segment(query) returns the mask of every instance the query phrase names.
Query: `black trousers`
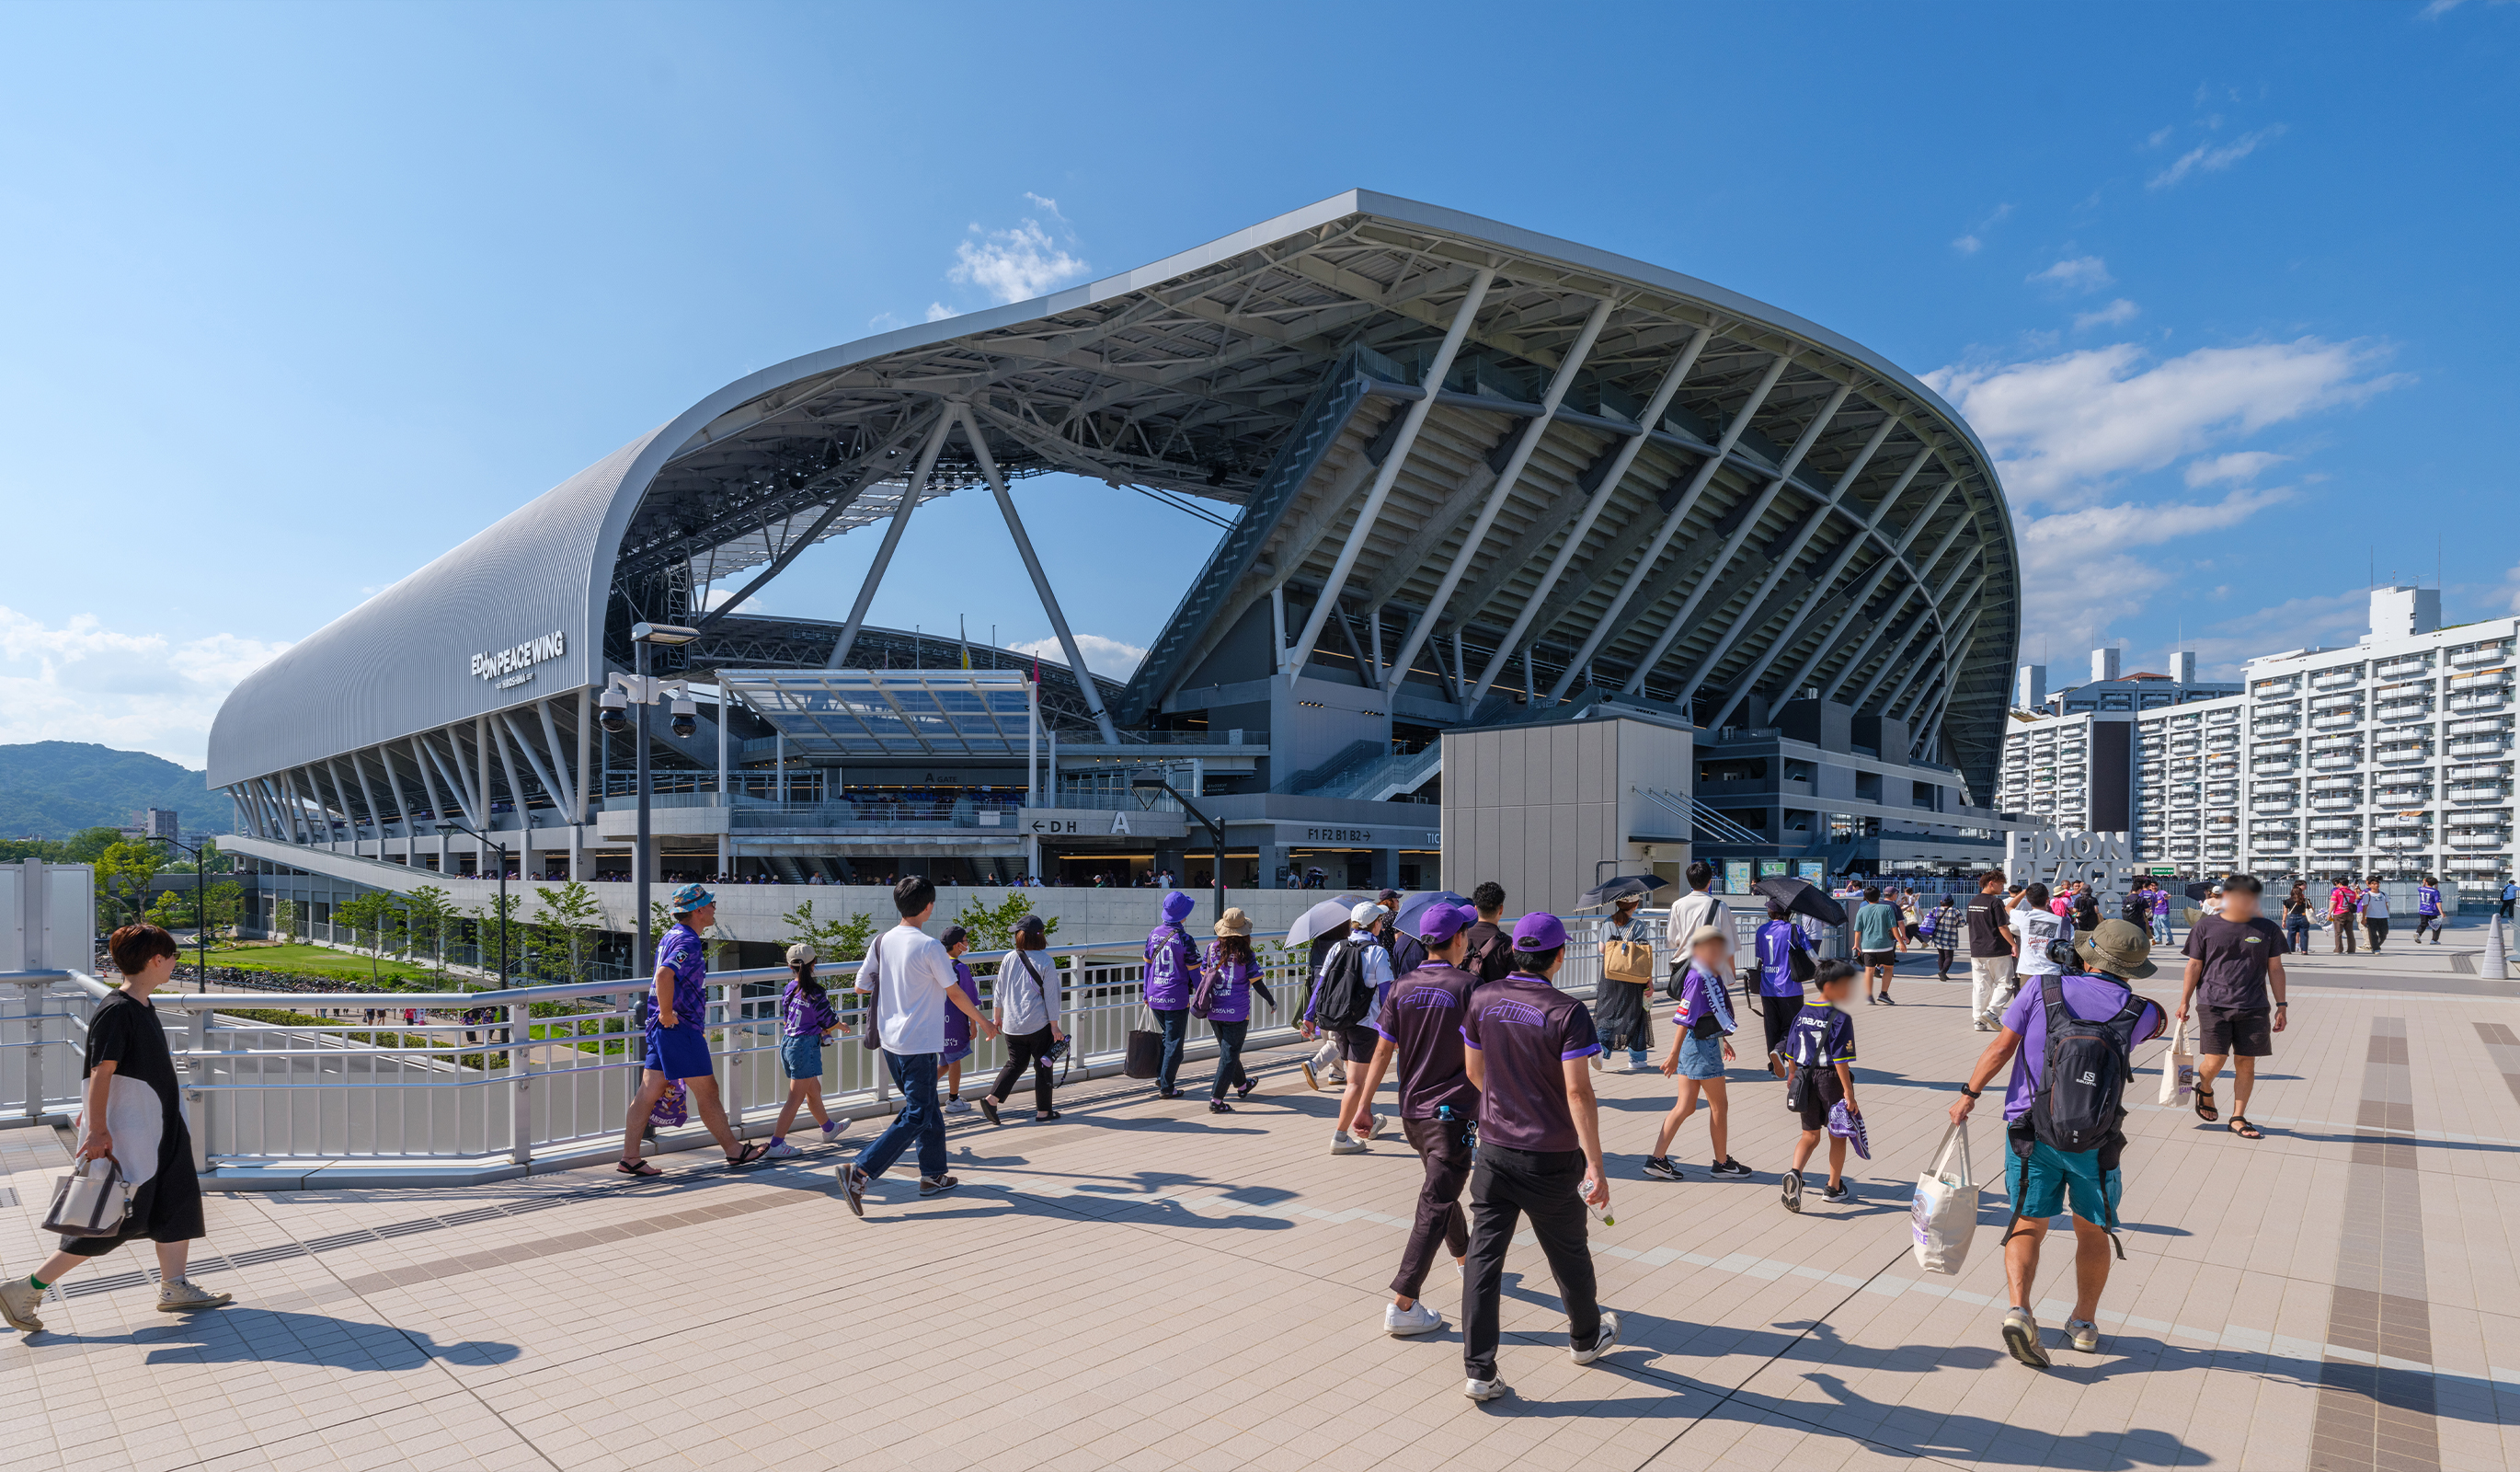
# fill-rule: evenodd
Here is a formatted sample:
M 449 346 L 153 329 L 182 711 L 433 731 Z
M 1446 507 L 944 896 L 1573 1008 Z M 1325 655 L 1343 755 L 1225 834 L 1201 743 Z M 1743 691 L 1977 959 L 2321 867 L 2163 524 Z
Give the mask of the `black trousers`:
M 1003 1102 L 1010 1100 L 1026 1065 L 1033 1069 L 1037 1112 L 1049 1112 L 1053 1107 L 1054 1083 L 1052 1069 L 1044 1055 L 1054 1044 L 1054 1035 L 1049 1027 L 1031 1033 L 1005 1035 L 1006 1061 L 990 1092 L 990 1097 Z
M 1424 1173 L 1412 1229 L 1392 1288 L 1395 1295 L 1418 1299 L 1433 1263 L 1436 1244 L 1440 1241 L 1450 1256 L 1463 1258 L 1467 1247 L 1466 1219 L 1459 1199 L 1471 1174 L 1472 1153 L 1469 1123 L 1462 1120 L 1404 1119 L 1402 1123 L 1407 1141 L 1420 1153 Z
M 1763 995 L 1760 999 L 1765 1044 L 1769 1055 L 1776 1055 L 1798 1015 L 1805 1005 L 1805 996 L 1798 994 L 1784 997 Z
M 2368 936 L 2369 949 L 2372 953 L 2378 953 L 2389 932 L 2390 921 L 2382 918 L 2366 918 L 2363 923 Z
M 1248 1021 L 1212 1021 L 1209 1025 L 1218 1044 L 1217 1065 L 1211 1090 L 1211 1099 L 1223 1099 L 1229 1088 L 1248 1081 L 1248 1076 L 1240 1060 L 1241 1046 L 1249 1026 Z
M 1587 1241 L 1588 1214 L 1578 1193 L 1586 1167 L 1581 1151 L 1534 1153 L 1482 1144 L 1471 1179 L 1470 1225 L 1466 1265 L 1464 1368 L 1470 1378 L 1494 1379 L 1501 1333 L 1501 1279 L 1507 1250 L 1522 1217 L 1527 1217 L 1554 1277 L 1568 1315 L 1571 1342 L 1589 1347 L 1598 1341 L 1600 1325 L 1596 1275 Z

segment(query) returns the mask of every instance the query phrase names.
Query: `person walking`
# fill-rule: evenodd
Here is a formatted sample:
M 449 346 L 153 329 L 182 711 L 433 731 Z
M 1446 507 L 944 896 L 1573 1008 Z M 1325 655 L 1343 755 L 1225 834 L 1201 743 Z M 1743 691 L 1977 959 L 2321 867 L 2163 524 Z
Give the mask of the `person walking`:
M 781 1057 L 790 1087 L 763 1158 L 784 1159 L 800 1156 L 803 1152 L 785 1138 L 801 1108 L 808 1108 L 827 1143 L 838 1139 L 847 1123 L 830 1116 L 822 1096 L 821 1080 L 825 1070 L 824 1050 L 832 1035 L 849 1031 L 832 1005 L 828 992 L 814 975 L 819 953 L 809 944 L 801 943 L 789 945 L 785 958 L 792 976 L 783 989 L 780 1011 L 782 1028 Z
M 1383 911 L 1370 899 L 1352 907 L 1349 934 L 1328 951 L 1314 985 L 1301 1029 L 1304 1038 L 1322 1035 L 1338 1042 L 1338 1056 L 1348 1066 L 1330 1154 L 1363 1154 L 1380 1123 L 1371 1112 L 1372 1099 L 1380 1080 L 1372 1065 L 1379 1035 L 1373 1025 L 1393 982 L 1388 953 L 1377 933 Z
M 2287 950 L 2291 952 L 2307 951 L 2310 941 L 2312 900 L 2308 893 L 2307 882 L 2295 881 L 2281 907 L 2282 923 Z
M 1188 1036 L 1190 995 L 1199 951 L 1182 924 L 1196 904 L 1192 897 L 1177 891 L 1167 894 L 1161 904 L 1161 921 L 1148 935 L 1145 947 L 1144 998 L 1161 1030 L 1161 1047 L 1156 1090 L 1158 1098 L 1171 1099 L 1182 1096 L 1176 1081 Z
M 731 1168 L 748 1166 L 767 1156 L 767 1143 L 741 1141 L 730 1128 L 719 1093 L 704 1026 L 707 1005 L 705 952 L 701 935 L 714 923 L 716 897 L 698 883 L 689 883 L 676 890 L 667 902 L 674 921 L 657 944 L 646 1029 L 646 1055 L 640 1087 L 631 1095 L 618 1173 L 645 1177 L 663 1173 L 642 1158 L 643 1137 L 653 1108 L 672 1083 L 681 1082 Z
M 946 1007 L 966 1011 L 984 1035 L 995 1036 L 999 1032 L 962 989 L 944 946 L 922 929 L 934 912 L 935 887 L 925 876 L 913 874 L 895 882 L 892 895 L 901 923 L 877 939 L 857 976 L 857 989 L 874 993 L 869 1009 L 887 1070 L 902 1100 L 902 1111 L 850 1161 L 836 1171 L 847 1209 L 862 1219 L 866 1190 L 915 1143 L 919 1153 L 919 1193 L 922 1198 L 955 1189 L 959 1178 L 948 1174 L 943 1117 L 937 1099 L 938 1061 L 944 1047 Z
M 2515 900 L 2520 900 L 2520 880 L 2506 880 L 2499 894 L 2500 917 L 2507 920 L 2513 919 Z
M 2066 1340 L 2079 1352 L 2095 1353 L 2100 1342 L 2095 1313 L 2109 1275 L 2122 1181 L 2124 1092 L 2133 1044 L 2158 1036 L 2167 1025 L 2159 1006 L 2133 993 L 2131 984 L 2153 975 L 2149 938 L 2125 921 L 2108 921 L 2083 942 L 2079 955 L 2088 970 L 2043 975 L 2037 988 L 2025 983 L 1948 1112 L 1954 1126 L 1963 1124 L 1997 1072 L 2011 1066 L 2003 1102 L 2006 1130 L 2005 1178 L 2013 1215 L 2002 1244 L 2010 1303 L 2002 1327 L 2006 1350 L 2021 1363 L 2044 1369 L 2052 1362 L 2031 1309 L 2041 1251 L 2052 1218 L 2070 1207 L 2076 1241 L 2076 1300 L 2065 1325 Z M 2084 1130 L 2098 1136 L 2085 1148 L 2068 1148 Z
M 1547 912 L 1532 912 L 1513 926 L 1514 972 L 1473 990 L 1462 1026 L 1465 1071 L 1479 1094 L 1479 1146 L 1471 1178 L 1463 1340 L 1466 1397 L 1483 1403 L 1509 1393 L 1499 1373 L 1503 1271 L 1508 1249 L 1524 1216 L 1551 1267 L 1568 1316 L 1571 1354 L 1577 1365 L 1597 1362 L 1617 1344 L 1618 1315 L 1600 1307 L 1587 1236 L 1586 1206 L 1606 1210 L 1611 1198 L 1599 1141 L 1598 1108 L 1587 1060 L 1600 1044 L 1585 1005 L 1551 984 L 1563 965 L 1566 937 L 1561 921 Z
M 2183 1023 L 2194 1010 L 2200 1019 L 2194 1107 L 2198 1118 L 2211 1124 L 2219 1119 L 2212 1088 L 2228 1057 L 2233 1065 L 2232 1114 L 2225 1127 L 2244 1139 L 2259 1140 L 2264 1134 L 2246 1117 L 2258 1058 L 2272 1055 L 2272 1035 L 2285 1030 L 2287 983 L 2280 958 L 2287 944 L 2278 927 L 2259 913 L 2260 884 L 2253 876 L 2238 874 L 2227 879 L 2225 914 L 2200 918 L 2187 938 L 2182 994 L 2176 1017 Z
M 1999 1015 L 2008 1002 L 2014 979 L 2016 946 L 2009 922 L 2009 910 L 2003 891 L 2004 874 L 1990 869 L 1978 875 L 1978 894 L 1970 898 L 1966 911 L 1971 976 L 1971 1010 L 1978 1032 L 1995 1032 Z
M 1420 1298 L 1439 1242 L 1459 1266 L 1467 1255 L 1467 1225 L 1459 1199 L 1471 1173 L 1480 1094 L 1469 1081 L 1462 1031 L 1471 992 L 1483 983 L 1464 967 L 1474 911 L 1441 903 L 1428 906 L 1417 922 L 1427 962 L 1397 980 L 1380 1023 L 1375 1065 L 1394 1065 L 1403 1132 L 1421 1157 L 1422 1176 L 1416 1213 L 1382 1318 L 1385 1331 L 1396 1337 L 1442 1329 L 1445 1320 Z
M 1225 1099 L 1229 1087 L 1236 1089 L 1236 1099 L 1247 1099 L 1257 1086 L 1241 1063 L 1241 1049 L 1249 1024 L 1252 989 L 1260 972 L 1250 942 L 1253 924 L 1238 906 L 1227 909 L 1213 925 L 1214 936 L 1192 999 L 1192 1010 L 1209 1024 L 1218 1043 L 1217 1064 L 1210 1090 L 1209 1111 L 1217 1115 L 1235 1112 Z
M 2149 900 L 2151 911 L 2149 927 L 2151 943 L 2156 947 L 2166 947 L 2172 943 L 2172 913 L 2174 906 L 2173 897 L 2156 878 L 2151 884 Z
M 1602 1050 L 1594 1056 L 1593 1065 L 1598 1070 L 1614 1050 L 1625 1048 L 1626 1058 L 1616 1071 L 1642 1074 L 1650 1065 L 1652 1035 L 1648 995 L 1655 974 L 1654 958 L 1656 935 L 1653 923 L 1641 917 L 1642 896 L 1630 896 L 1615 901 L 1612 913 L 1599 922 L 1603 973 L 1597 994 L 1597 1025 L 1601 1035 Z M 1644 952 L 1642 967 L 1632 978 L 1610 975 L 1614 944 L 1642 945 Z
M 1926 941 L 1930 942 L 1937 955 L 1937 981 L 1944 982 L 1951 981 L 1950 972 L 1959 943 L 1961 926 L 1960 909 L 1947 893 L 1942 896 L 1920 925 L 1920 931 Z
M 2357 948 L 2357 934 L 2360 916 L 2360 897 L 2349 876 L 2339 876 L 2331 889 L 2329 897 L 2329 918 L 2333 933 L 2332 953 L 2353 954 Z
M 2417 926 L 2411 943 L 2421 944 L 2428 930 L 2432 936 L 2432 944 L 2441 945 L 2444 926 L 2443 898 L 2434 874 L 2422 874 L 2417 893 Z
M 1376 902 L 1384 912 L 1382 932 L 1392 962 L 1395 976 L 1405 975 L 1423 966 L 1426 953 L 1418 941 L 1404 930 L 1399 919 L 1402 892 L 1384 888 L 1377 894 Z
M 2026 887 L 2019 903 L 2009 915 L 2016 951 L 2016 994 L 2033 989 L 2033 978 L 2062 974 L 2065 968 L 2050 949 L 2067 939 L 2069 933 L 2063 917 L 2056 915 L 2049 906 L 2050 897 L 2046 884 L 2034 883 Z
M 1669 933 L 1676 943 L 1703 928 L 1715 928 L 1725 937 L 1727 968 L 1729 972 L 1733 946 L 1733 927 L 1727 902 L 1712 890 L 1716 871 L 1703 860 L 1690 863 L 1684 873 L 1691 892 L 1673 902 L 1669 912 Z M 1679 965 L 1681 957 L 1676 954 L 1673 962 Z
M 1477 918 L 1470 928 L 1468 949 L 1463 965 L 1485 982 L 1499 981 L 1512 972 L 1513 958 L 1510 930 L 1504 922 L 1503 911 L 1508 899 L 1507 892 L 1495 881 L 1483 881 L 1472 890 L 1471 898 Z
M 1859 957 L 1864 967 L 1868 1004 L 1894 1004 L 1889 993 L 1897 956 L 1906 948 L 1906 941 L 1899 931 L 1899 913 L 1896 907 L 1881 900 L 1881 890 L 1876 886 L 1864 890 L 1865 904 L 1856 912 L 1855 921 Z
M 37 1311 L 48 1290 L 82 1262 L 107 1255 L 126 1242 L 150 1241 L 155 1249 L 159 1279 L 158 1311 L 185 1312 L 227 1306 L 234 1296 L 199 1287 L 186 1277 L 191 1243 L 206 1235 L 202 1200 L 178 1077 L 161 1022 L 149 996 L 172 981 L 180 950 L 169 932 L 151 923 L 120 926 L 108 937 L 107 950 L 123 979 L 91 1015 L 85 1033 L 77 1163 L 110 1160 L 132 1192 L 119 1231 L 109 1237 L 62 1237 L 59 1250 L 28 1276 L 0 1283 L 0 1320 L 24 1333 L 45 1328 Z
M 1760 1007 L 1768 1065 L 1773 1073 L 1782 1073 L 1778 1052 L 1795 1017 L 1805 1004 L 1805 976 L 1816 970 L 1807 937 L 1780 903 L 1771 900 L 1767 906 L 1767 917 L 1757 932 L 1754 943 Z
M 1047 948 L 1046 924 L 1038 914 L 1027 914 L 1014 926 L 1012 953 L 1000 964 L 993 990 L 997 1026 L 1006 1045 L 1006 1060 L 992 1088 L 976 1102 L 991 1126 L 1002 1125 L 999 1108 L 1010 1100 L 1027 1066 L 1032 1070 L 1036 1105 L 1035 1122 L 1047 1123 L 1060 1118 L 1054 1106 L 1055 1081 L 1051 1068 L 1057 1048 L 1067 1039 L 1059 1021 L 1064 1014 L 1063 979 L 1056 961 L 1036 955 Z
M 1804 1183 L 1803 1173 L 1827 1127 L 1832 1107 L 1842 1101 L 1853 1115 L 1862 1115 L 1854 1096 L 1852 1068 L 1856 1055 L 1852 1017 L 1844 1009 L 1857 968 L 1842 959 L 1822 963 L 1813 986 L 1819 999 L 1800 1013 L 1783 1045 L 1783 1057 L 1791 1069 L 1785 1102 L 1802 1127 L 1788 1168 L 1780 1179 L 1781 1202 L 1787 1211 L 1800 1214 Z M 1848 1139 L 1832 1134 L 1829 1139 L 1828 1177 L 1822 1198 L 1834 1206 L 1852 1204 L 1857 1197 L 1843 1174 Z
M 939 943 L 944 947 L 959 987 L 972 1006 L 967 1011 L 957 1006 L 944 1012 L 944 1047 L 939 1057 L 944 1070 L 945 1102 L 942 1110 L 948 1115 L 968 1115 L 973 1107 L 960 1096 L 963 1064 L 973 1052 L 972 1022 L 980 1016 L 978 984 L 974 975 L 962 958 L 970 949 L 966 927 L 954 924 L 939 936 Z
M 2370 953 L 2377 956 L 2390 930 L 2391 914 L 2390 902 L 2377 877 L 2365 879 L 2358 903 Z
M 1679 1077 L 1676 1101 L 1658 1127 L 1655 1144 L 1643 1167 L 1645 1174 L 1674 1182 L 1687 1178 L 1667 1155 L 1671 1141 L 1695 1110 L 1702 1093 L 1709 1107 L 1710 1175 L 1720 1179 L 1748 1179 L 1753 1173 L 1729 1156 L 1729 1098 L 1724 1075 L 1726 1063 L 1736 1056 L 1730 1035 L 1737 1028 L 1730 1005 L 1724 935 L 1712 927 L 1702 927 L 1689 938 L 1689 961 L 1683 980 L 1683 996 L 1674 1018 L 1674 1039 L 1660 1066 L 1664 1075 Z

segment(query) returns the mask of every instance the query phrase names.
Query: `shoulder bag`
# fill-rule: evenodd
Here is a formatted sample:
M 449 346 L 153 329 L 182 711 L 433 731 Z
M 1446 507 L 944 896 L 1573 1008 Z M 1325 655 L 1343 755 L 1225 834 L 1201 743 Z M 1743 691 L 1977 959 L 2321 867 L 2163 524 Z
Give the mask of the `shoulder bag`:
M 58 1178 L 49 1208 L 40 1229 L 74 1238 L 104 1238 L 121 1236 L 132 1206 L 133 1187 L 123 1179 L 118 1164 L 111 1155 L 102 1158 L 102 1174 L 96 1169 L 100 1160 L 81 1160 L 68 1175 Z
M 860 1042 L 866 1050 L 879 1051 L 881 1047 L 880 1030 L 878 1015 L 880 983 L 878 961 L 882 937 L 879 933 L 870 944 L 857 975 L 857 989 L 866 994 Z
M 1630 985 L 1650 986 L 1654 978 L 1654 947 L 1649 940 L 1612 938 L 1605 942 L 1603 949 L 1604 978 L 1608 980 Z

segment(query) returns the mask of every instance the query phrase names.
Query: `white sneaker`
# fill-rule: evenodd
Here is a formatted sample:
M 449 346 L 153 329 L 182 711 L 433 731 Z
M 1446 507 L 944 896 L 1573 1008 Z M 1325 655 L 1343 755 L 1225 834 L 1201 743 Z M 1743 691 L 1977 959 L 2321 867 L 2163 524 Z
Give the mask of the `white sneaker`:
M 36 1311 L 45 1294 L 23 1276 L 20 1276 L 0 1285 L 0 1318 L 12 1328 L 29 1333 L 41 1331 L 45 1326 Z
M 769 1160 L 777 1160 L 800 1157 L 804 1152 L 796 1146 L 783 1139 L 770 1144 L 763 1158 Z
M 957 1098 L 947 1101 L 943 1111 L 946 1115 L 968 1115 L 974 1112 L 973 1104 L 966 1100 Z
M 1421 1300 L 1406 1310 L 1393 1305 L 1386 1305 L 1383 1319 L 1385 1331 L 1393 1337 L 1405 1337 L 1442 1329 L 1446 1320 Z
M 1588 1348 L 1575 1348 L 1571 1350 L 1573 1361 L 1580 1365 L 1590 1364 L 1605 1356 L 1617 1345 L 1618 1317 L 1612 1311 L 1602 1310 L 1600 1315 L 1600 1326 L 1595 1344 Z
M 2040 1329 L 2033 1315 L 2026 1309 L 2008 1309 L 2002 1323 L 2002 1337 L 2007 1350 L 2016 1360 L 2032 1367 L 2044 1369 L 2050 1366 L 2051 1359 L 2042 1342 Z
M 178 1312 L 216 1308 L 233 1303 L 233 1295 L 225 1292 L 214 1293 L 181 1278 L 162 1283 L 157 1307 L 159 1311 Z
M 1368 1152 L 1368 1147 L 1363 1141 L 1344 1131 L 1335 1132 L 1329 1153 L 1336 1155 L 1350 1155 Z
M 1509 1389 L 1502 1379 L 1486 1379 L 1470 1378 L 1465 1381 L 1463 1394 L 1475 1402 L 1486 1402 L 1501 1398 L 1509 1393 Z
M 2099 1347 L 2100 1333 L 2094 1321 L 2069 1318 L 2064 1326 L 2068 1341 L 2075 1350 L 2084 1353 L 2096 1353 Z

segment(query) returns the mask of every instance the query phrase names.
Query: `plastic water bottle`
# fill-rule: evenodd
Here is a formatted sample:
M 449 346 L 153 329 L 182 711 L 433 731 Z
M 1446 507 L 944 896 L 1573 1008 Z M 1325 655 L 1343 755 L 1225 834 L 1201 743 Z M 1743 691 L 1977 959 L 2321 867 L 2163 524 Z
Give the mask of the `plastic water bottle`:
M 1615 1218 L 1606 1208 L 1593 1205 L 1589 1198 L 1593 1180 L 1588 1176 L 1578 1187 L 1579 1199 L 1583 1199 L 1589 1216 L 1595 1224 L 1606 1227 L 1615 1225 Z

